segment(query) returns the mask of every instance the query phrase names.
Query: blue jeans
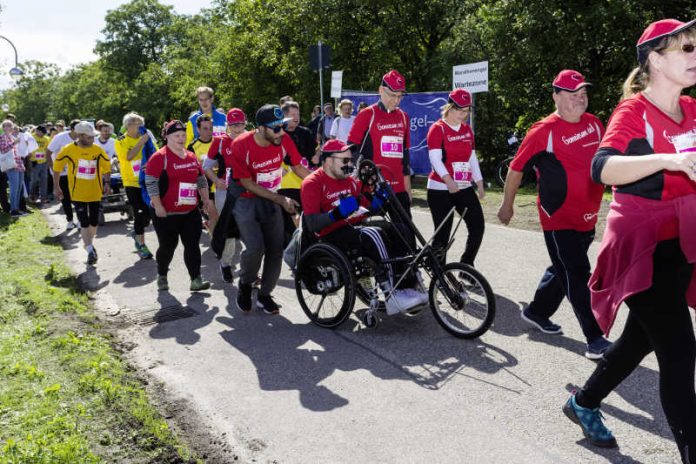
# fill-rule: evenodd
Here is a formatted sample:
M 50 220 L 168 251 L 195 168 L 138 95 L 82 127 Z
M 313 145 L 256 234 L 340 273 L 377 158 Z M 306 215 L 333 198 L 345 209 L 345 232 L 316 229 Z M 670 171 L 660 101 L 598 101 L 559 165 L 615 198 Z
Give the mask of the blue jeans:
M 33 167 L 31 173 L 31 183 L 29 191 L 31 195 L 35 195 L 38 193 L 41 199 L 47 199 L 47 185 L 48 163 L 36 163 Z
M 24 192 L 24 172 L 20 171 L 16 169 L 11 169 L 7 171 L 8 180 L 10 188 L 10 211 L 19 211 L 21 198 Z
M 590 276 L 590 264 L 587 252 L 594 238 L 595 231 L 556 230 L 554 231 L 544 231 L 544 237 L 552 265 L 547 268 L 538 286 L 533 300 L 530 304 L 528 311 L 540 317 L 550 318 L 557 310 L 564 297 L 568 298 L 588 343 L 602 335 L 601 331 L 591 310 L 590 294 L 588 283 Z

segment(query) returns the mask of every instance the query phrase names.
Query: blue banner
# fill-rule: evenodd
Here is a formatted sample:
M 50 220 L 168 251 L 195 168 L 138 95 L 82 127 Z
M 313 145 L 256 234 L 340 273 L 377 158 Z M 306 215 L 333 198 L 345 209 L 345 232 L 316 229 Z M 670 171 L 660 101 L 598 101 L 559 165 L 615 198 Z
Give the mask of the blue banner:
M 406 112 L 410 119 L 410 156 L 412 168 L 416 174 L 426 175 L 431 171 L 426 140 L 428 131 L 431 125 L 440 119 L 440 110 L 447 102 L 448 92 L 425 92 L 423 93 L 410 93 L 406 94 L 400 105 L 401 109 Z M 378 94 L 344 94 L 342 98 L 346 98 L 352 101 L 355 109 L 361 101 L 369 105 L 378 102 Z

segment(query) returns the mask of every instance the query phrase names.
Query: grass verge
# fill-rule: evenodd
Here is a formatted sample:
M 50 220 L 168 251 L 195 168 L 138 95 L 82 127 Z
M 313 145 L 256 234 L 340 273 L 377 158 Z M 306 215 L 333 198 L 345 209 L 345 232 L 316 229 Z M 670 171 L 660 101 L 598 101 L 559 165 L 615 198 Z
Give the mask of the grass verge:
M 0 254 L 3 264 L 0 269 L 0 463 L 90 463 L 94 462 L 161 463 L 197 462 L 187 447 L 182 444 L 149 401 L 141 381 L 113 347 L 113 339 L 102 327 L 91 306 L 88 295 L 80 290 L 77 280 L 64 263 L 61 246 L 50 235 L 46 222 L 40 214 L 35 213 L 15 221 L 2 214 L 0 218 Z

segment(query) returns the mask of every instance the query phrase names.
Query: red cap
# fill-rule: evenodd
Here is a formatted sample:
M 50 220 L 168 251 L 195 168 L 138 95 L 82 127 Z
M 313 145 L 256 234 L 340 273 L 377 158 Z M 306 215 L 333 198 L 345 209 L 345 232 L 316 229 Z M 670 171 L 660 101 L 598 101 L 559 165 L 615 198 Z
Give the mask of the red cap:
M 574 70 L 570 70 L 566 69 L 561 71 L 554 80 L 552 84 L 554 88 L 570 92 L 575 92 L 584 87 L 593 85 L 591 83 L 587 82 L 582 74 Z
M 636 45 L 638 49 L 638 60 L 640 64 L 643 64 L 647 58 L 651 46 L 656 44 L 662 38 L 678 34 L 696 24 L 696 20 L 692 20 L 686 23 L 673 19 L 664 19 L 652 23 L 644 30 Z
M 324 153 L 330 154 L 342 152 L 351 149 L 351 145 L 347 144 L 340 140 L 336 139 L 333 139 L 326 142 L 322 147 L 321 151 Z
M 237 108 L 233 108 L 228 111 L 227 116 L 227 125 L 238 124 L 244 124 L 246 121 L 246 117 L 244 113 L 241 109 Z
M 459 108 L 463 108 L 471 106 L 471 102 L 472 100 L 470 92 L 462 88 L 458 88 L 449 93 L 448 102 L 454 105 Z
M 381 85 L 387 87 L 394 92 L 406 92 L 405 78 L 396 70 L 391 70 L 383 76 Z

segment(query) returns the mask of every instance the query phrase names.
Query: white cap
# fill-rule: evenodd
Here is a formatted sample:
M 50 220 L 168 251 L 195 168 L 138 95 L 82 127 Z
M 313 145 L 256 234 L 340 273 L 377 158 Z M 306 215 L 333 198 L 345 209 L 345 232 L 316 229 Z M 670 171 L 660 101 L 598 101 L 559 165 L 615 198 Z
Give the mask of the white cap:
M 92 136 L 97 136 L 101 134 L 95 130 L 94 126 L 90 123 L 86 121 L 81 121 L 80 123 L 76 124 L 74 129 L 75 133 L 87 135 Z

